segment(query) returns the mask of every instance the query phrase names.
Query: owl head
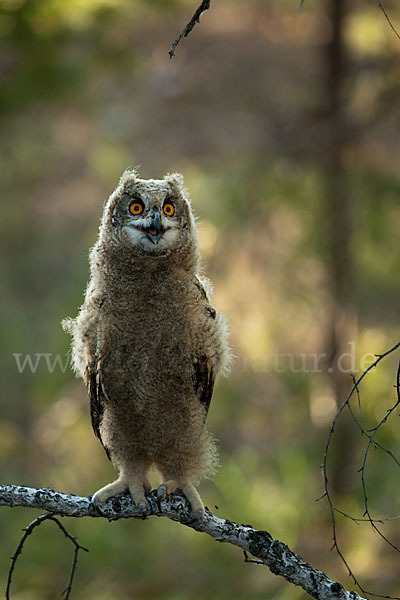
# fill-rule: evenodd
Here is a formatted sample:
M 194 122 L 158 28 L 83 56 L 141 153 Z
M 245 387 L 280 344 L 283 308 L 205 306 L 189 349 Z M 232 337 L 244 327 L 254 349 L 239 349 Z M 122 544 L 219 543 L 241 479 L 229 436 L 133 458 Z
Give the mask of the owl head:
M 106 234 L 108 244 L 111 239 L 118 245 L 129 249 L 134 255 L 144 257 L 160 257 L 169 255 L 173 252 L 181 252 L 196 244 L 195 225 L 189 201 L 185 195 L 182 176 L 178 174 L 168 174 L 162 180 L 148 179 L 140 179 L 135 171 L 127 169 L 122 176 L 118 186 L 109 199 L 105 208 L 101 229 L 101 233 Z

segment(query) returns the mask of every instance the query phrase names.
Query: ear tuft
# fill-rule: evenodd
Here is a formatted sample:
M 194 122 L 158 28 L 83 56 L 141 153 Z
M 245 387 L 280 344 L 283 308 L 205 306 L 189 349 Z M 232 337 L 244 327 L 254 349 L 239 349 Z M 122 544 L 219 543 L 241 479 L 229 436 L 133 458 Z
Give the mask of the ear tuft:
M 182 175 L 178 173 L 168 173 L 164 178 L 165 181 L 169 183 L 173 191 L 177 193 L 182 192 L 184 184 L 184 179 Z
M 135 181 L 138 177 L 138 173 L 136 169 L 131 167 L 128 167 L 123 173 L 120 178 L 119 185 L 123 185 L 129 182 Z

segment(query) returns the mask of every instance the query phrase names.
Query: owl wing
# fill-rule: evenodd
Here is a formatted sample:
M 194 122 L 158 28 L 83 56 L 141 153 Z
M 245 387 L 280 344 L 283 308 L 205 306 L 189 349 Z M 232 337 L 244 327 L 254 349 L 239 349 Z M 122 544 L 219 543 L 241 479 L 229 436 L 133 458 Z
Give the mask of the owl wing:
M 214 371 L 210 362 L 206 354 L 201 352 L 199 355 L 195 357 L 193 364 L 193 374 L 192 376 L 194 391 L 200 402 L 204 407 L 207 413 L 209 408 L 213 391 L 215 378 Z
M 90 411 L 92 427 L 96 436 L 100 441 L 106 453 L 107 457 L 111 460 L 110 453 L 108 449 L 103 442 L 100 431 L 100 427 L 103 416 L 104 408 L 104 400 L 107 398 L 102 381 L 101 368 L 101 357 L 96 356 L 93 362 L 87 367 L 86 376 L 90 405 Z
M 101 357 L 97 348 L 98 340 L 99 311 L 104 303 L 104 296 L 96 293 L 93 282 L 87 288 L 85 300 L 76 319 L 69 319 L 63 322 L 64 328 L 73 335 L 72 354 L 75 371 L 82 376 L 87 386 L 90 406 L 91 421 L 94 433 L 104 448 L 109 459 L 110 457 L 109 451 L 104 444 L 101 438 L 100 428 L 104 410 L 104 405 L 107 398 L 102 381 L 101 368 Z
M 193 374 L 192 378 L 195 393 L 207 412 L 209 408 L 213 391 L 216 373 L 215 366 L 211 360 L 208 352 L 202 349 L 195 357 L 193 363 Z M 195 285 L 198 291 L 199 296 L 199 300 L 206 318 L 215 321 L 216 317 L 216 311 L 213 306 L 209 303 L 208 295 L 206 289 L 207 280 L 196 277 L 195 281 Z

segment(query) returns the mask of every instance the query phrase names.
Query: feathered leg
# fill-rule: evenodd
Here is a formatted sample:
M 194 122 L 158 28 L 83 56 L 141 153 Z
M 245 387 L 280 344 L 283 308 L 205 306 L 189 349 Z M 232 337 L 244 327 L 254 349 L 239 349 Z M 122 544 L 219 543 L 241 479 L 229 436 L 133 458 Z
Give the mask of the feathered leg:
M 110 498 L 118 494 L 125 492 L 129 490 L 134 502 L 143 513 L 147 512 L 150 508 L 145 496 L 145 492 L 148 493 L 151 491 L 151 486 L 146 474 L 148 465 L 140 464 L 134 465 L 125 465 L 121 467 L 118 479 L 98 490 L 93 497 L 93 501 L 101 505 L 105 503 Z
M 179 489 L 184 493 L 191 506 L 191 511 L 193 520 L 201 520 L 205 513 L 204 505 L 198 492 L 194 485 L 186 478 L 174 478 L 164 477 L 164 482 L 158 487 L 157 494 L 158 499 L 164 499 L 167 495 L 172 493 Z

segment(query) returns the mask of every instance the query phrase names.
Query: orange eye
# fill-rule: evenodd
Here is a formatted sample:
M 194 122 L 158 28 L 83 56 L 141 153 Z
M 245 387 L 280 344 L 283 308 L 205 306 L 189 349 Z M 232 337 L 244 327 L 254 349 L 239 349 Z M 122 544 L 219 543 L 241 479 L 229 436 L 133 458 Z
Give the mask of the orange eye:
M 170 202 L 166 202 L 163 207 L 163 211 L 166 216 L 171 217 L 173 216 L 175 212 L 175 208 L 173 204 Z
M 132 215 L 139 215 L 143 212 L 144 208 L 143 202 L 136 200 L 129 205 L 129 210 Z

